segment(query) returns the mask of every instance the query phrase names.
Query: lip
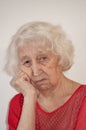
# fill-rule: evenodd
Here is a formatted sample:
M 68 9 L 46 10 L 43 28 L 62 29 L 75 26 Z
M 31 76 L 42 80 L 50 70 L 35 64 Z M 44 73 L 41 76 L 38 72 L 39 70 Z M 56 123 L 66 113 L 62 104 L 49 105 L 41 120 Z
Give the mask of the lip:
M 45 83 L 43 82 L 47 79 L 43 79 L 35 81 L 36 84 L 40 84 Z

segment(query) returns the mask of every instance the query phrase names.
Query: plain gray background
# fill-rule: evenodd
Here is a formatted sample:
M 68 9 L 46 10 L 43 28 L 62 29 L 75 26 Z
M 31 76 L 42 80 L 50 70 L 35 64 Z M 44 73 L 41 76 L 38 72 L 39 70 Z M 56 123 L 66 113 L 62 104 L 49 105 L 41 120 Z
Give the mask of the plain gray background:
M 21 25 L 30 21 L 45 21 L 50 22 L 56 24 L 60 24 L 64 29 L 68 35 L 68 37 L 72 40 L 75 47 L 75 55 L 74 64 L 72 68 L 67 73 L 66 71 L 66 75 L 72 79 L 77 81 L 81 83 L 86 83 L 86 0 L 0 0 L 0 130 L 5 130 L 6 128 L 8 105 L 11 98 L 17 93 L 9 84 L 11 77 L 7 76 L 3 70 L 3 65 L 4 67 L 5 61 L 6 49 L 10 42 L 12 36 Z

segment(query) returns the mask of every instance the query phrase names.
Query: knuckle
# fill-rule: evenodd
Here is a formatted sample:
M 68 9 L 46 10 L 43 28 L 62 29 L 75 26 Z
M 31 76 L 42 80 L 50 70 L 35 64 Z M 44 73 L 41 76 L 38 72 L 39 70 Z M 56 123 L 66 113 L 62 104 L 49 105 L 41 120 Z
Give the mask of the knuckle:
M 14 86 L 18 86 L 19 82 L 18 80 L 13 78 L 10 82 L 11 85 Z

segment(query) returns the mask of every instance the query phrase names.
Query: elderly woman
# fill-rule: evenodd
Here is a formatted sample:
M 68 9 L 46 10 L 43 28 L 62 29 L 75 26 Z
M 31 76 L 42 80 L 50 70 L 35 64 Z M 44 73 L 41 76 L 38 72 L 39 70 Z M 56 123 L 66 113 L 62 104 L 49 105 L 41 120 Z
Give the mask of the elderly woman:
M 61 27 L 53 25 L 49 23 L 43 22 L 30 22 L 21 27 L 12 38 L 12 41 L 8 49 L 8 57 L 6 67 L 6 71 L 13 77 L 11 83 L 11 84 L 19 93 L 13 97 L 11 101 L 9 106 L 8 119 L 8 124 L 9 130 L 86 130 L 86 85 L 78 83 L 67 78 L 63 73 L 65 71 L 71 68 L 71 67 L 73 63 L 74 49 L 72 44 L 70 40 L 67 39 L 66 35 L 61 28 Z

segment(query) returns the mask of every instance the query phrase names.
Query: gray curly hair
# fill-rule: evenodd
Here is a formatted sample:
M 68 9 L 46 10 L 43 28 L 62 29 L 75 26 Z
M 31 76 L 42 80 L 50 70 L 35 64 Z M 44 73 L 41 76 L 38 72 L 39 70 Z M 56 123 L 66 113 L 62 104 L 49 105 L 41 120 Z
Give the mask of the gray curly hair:
M 15 70 L 19 69 L 18 68 L 18 58 L 17 51 L 18 47 L 26 43 L 29 43 L 25 41 L 32 41 L 36 43 L 43 44 L 47 46 L 48 44 L 48 47 L 51 46 L 51 50 L 61 57 L 60 58 L 59 64 L 63 65 L 62 66 L 63 71 L 65 71 L 67 70 L 72 66 L 73 62 L 74 52 L 74 48 L 71 41 L 68 39 L 65 33 L 59 25 L 57 26 L 58 25 L 53 25 L 50 23 L 37 21 L 35 22 L 30 22 L 26 24 L 19 28 L 19 29 L 12 38 L 12 40 L 8 48 L 7 55 L 7 61 L 5 65 L 5 69 L 8 74 L 13 75 L 15 74 Z

